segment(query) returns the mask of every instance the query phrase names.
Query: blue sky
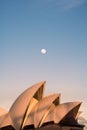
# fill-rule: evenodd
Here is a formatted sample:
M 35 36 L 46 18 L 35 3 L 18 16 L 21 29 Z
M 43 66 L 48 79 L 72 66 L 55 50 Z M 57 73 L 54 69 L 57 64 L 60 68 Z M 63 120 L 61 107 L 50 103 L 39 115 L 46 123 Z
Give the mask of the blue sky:
M 83 103 L 82 105 L 83 115 L 87 114 L 86 110 L 87 108 L 87 0 L 29 0 L 0 0 L 0 106 L 8 109 L 19 94 L 29 86 L 35 83 L 43 80 L 47 80 L 46 94 L 56 92 L 61 92 L 61 102 L 74 101 L 82 101 Z M 47 49 L 47 54 L 43 55 L 39 52 L 43 48 Z

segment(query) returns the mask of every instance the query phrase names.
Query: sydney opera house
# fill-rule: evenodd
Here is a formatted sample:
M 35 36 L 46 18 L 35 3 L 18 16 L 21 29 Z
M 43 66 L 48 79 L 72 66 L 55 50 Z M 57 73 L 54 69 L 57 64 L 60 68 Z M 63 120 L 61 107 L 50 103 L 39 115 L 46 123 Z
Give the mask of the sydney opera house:
M 83 130 L 84 126 L 79 124 L 78 124 L 77 120 L 80 113 L 79 109 L 81 104 L 81 102 L 74 102 L 60 103 L 60 98 L 61 94 L 60 93 L 56 94 L 51 94 L 47 96 L 44 96 L 44 90 L 46 82 L 45 81 L 36 84 L 30 87 L 26 90 L 20 95 L 18 97 L 12 105 L 9 111 L 3 110 L 5 109 L 0 108 L 0 130 Z

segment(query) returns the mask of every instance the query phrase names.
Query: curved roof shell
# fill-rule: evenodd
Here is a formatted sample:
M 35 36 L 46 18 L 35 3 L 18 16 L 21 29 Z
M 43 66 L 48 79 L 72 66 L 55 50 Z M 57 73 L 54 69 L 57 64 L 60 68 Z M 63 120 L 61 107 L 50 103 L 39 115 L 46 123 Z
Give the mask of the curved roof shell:
M 36 128 L 40 127 L 46 123 L 53 122 L 56 124 L 67 124 L 67 122 L 73 124 L 74 126 L 78 117 L 79 113 L 78 111 L 81 104 L 81 102 L 71 102 L 60 104 L 60 94 L 52 94 L 48 96 L 44 97 L 43 96 L 45 84 L 46 83 L 45 81 L 34 85 L 24 91 L 16 100 L 13 104 L 9 111 L 10 112 L 8 112 L 1 108 L 0 111 L 0 128 L 4 128 L 3 129 L 7 126 L 12 126 L 17 130 L 21 130 L 26 127 L 25 126 L 29 125 L 33 126 L 32 125 Z
M 50 95 L 46 97 L 45 97 L 37 103 L 35 107 L 31 112 L 28 117 L 26 122 L 25 125 L 29 125 L 34 124 L 35 128 L 39 127 L 40 125 L 46 117 L 50 111 L 51 110 L 55 108 L 55 106 L 59 104 L 60 96 L 60 94 L 53 94 L 51 95 Z
M 16 100 L 13 104 L 9 111 L 14 125 L 17 130 L 21 129 L 23 125 L 24 121 L 25 123 L 25 117 L 30 113 L 27 113 L 29 109 L 30 106 L 30 111 L 35 104 L 33 103 L 37 103 L 36 102 L 31 103 L 32 102 L 31 101 L 33 97 L 37 100 L 41 100 L 43 96 L 44 88 L 46 82 L 44 81 L 45 82 L 41 82 L 39 83 L 34 85 L 23 92 Z M 33 104 L 31 106 L 30 103 Z
M 58 124 L 60 121 L 64 119 L 64 117 L 65 117 L 71 112 L 73 117 L 75 118 L 76 113 L 74 116 L 74 113 L 71 111 L 75 111 L 77 106 L 78 106 L 82 103 L 78 102 L 70 102 L 68 103 L 64 103 L 59 105 L 55 107 L 54 111 L 51 111 L 47 117 L 45 119 L 43 123 L 44 125 L 44 123 L 53 121 L 53 122 Z M 76 110 L 76 112 L 77 112 L 77 111 Z
M 80 102 L 70 111 L 69 111 L 59 123 L 61 124 L 72 125 L 77 125 L 76 117 L 81 104 L 81 102 Z

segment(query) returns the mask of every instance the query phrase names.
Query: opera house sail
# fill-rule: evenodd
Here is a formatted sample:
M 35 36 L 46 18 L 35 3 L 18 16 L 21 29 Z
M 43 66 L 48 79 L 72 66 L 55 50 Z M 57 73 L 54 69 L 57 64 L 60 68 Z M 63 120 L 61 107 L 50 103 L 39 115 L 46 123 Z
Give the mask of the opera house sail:
M 78 124 L 77 120 L 80 113 L 79 109 L 81 104 L 81 102 L 73 102 L 61 103 L 60 100 L 61 95 L 60 93 L 56 93 L 48 95 L 49 96 L 44 96 L 44 92 L 46 81 L 43 81 L 32 86 L 27 89 L 20 95 L 18 97 L 14 102 L 8 112 L 4 109 L 0 108 L 0 130 L 36 130 L 34 129 L 41 130 L 83 130 L 84 126 L 79 124 Z

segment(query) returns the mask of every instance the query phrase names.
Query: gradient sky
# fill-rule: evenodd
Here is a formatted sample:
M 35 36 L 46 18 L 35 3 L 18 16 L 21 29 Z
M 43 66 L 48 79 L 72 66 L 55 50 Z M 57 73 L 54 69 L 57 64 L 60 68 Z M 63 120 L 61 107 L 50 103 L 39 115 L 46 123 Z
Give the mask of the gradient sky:
M 4 108 L 9 109 L 12 104 L 19 94 L 23 91 L 28 87 L 38 82 L 45 80 L 47 81 L 47 83 L 45 91 L 45 95 L 51 93 L 61 93 L 61 102 L 75 101 L 79 101 L 83 102 L 81 109 L 83 111 L 83 115 L 87 120 L 87 0 L 0 0 L 0 106 Z M 46 55 L 42 55 L 40 51 L 44 47 L 47 51 Z

